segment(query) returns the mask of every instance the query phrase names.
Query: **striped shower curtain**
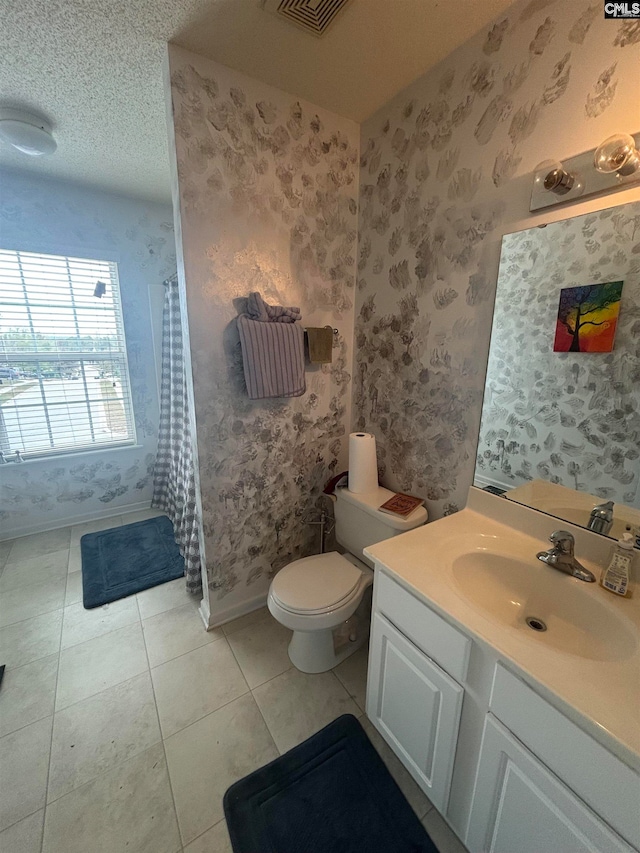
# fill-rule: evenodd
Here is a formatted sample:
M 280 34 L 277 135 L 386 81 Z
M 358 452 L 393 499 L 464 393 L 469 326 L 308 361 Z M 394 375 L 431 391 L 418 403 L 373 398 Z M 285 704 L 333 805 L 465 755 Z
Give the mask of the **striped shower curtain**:
M 176 539 L 185 562 L 186 587 L 189 592 L 196 594 L 202 591 L 199 539 L 199 521 L 196 504 L 196 494 L 185 367 L 183 356 L 183 340 L 177 275 L 164 282 L 166 289 L 163 314 L 162 351 L 162 372 L 160 398 L 160 420 L 157 457 L 154 472 L 154 489 L 152 505 L 166 512 L 173 524 Z

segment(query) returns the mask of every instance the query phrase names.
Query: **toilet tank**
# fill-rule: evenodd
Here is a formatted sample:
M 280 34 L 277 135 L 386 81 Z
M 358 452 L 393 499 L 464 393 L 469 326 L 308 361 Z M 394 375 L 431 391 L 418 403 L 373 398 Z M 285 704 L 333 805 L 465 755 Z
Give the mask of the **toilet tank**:
M 396 494 L 380 486 L 377 491 L 360 494 L 352 493 L 346 488 L 336 489 L 335 522 L 336 541 L 350 553 L 371 566 L 372 562 L 362 553 L 364 548 L 376 543 L 408 531 L 424 524 L 428 517 L 426 509 L 422 506 L 413 511 L 408 517 L 404 518 L 380 511 L 378 507 Z

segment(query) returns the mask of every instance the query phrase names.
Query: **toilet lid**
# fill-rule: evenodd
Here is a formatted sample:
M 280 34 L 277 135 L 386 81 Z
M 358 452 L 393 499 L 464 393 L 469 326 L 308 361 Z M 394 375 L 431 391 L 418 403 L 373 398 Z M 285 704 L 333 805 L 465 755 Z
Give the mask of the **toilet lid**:
M 350 595 L 355 589 L 362 577 L 362 572 L 338 552 L 330 552 L 297 560 L 281 569 L 272 582 L 271 592 L 284 608 L 299 612 L 318 611 L 336 604 Z

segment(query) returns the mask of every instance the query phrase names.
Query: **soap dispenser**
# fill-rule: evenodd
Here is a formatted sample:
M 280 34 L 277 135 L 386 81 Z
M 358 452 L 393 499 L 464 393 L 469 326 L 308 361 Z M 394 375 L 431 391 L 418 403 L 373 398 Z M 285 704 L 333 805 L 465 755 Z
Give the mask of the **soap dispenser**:
M 631 569 L 634 558 L 634 536 L 627 530 L 622 537 L 613 547 L 608 565 L 603 571 L 601 577 L 601 585 L 609 591 L 621 596 L 627 596 L 629 592 Z

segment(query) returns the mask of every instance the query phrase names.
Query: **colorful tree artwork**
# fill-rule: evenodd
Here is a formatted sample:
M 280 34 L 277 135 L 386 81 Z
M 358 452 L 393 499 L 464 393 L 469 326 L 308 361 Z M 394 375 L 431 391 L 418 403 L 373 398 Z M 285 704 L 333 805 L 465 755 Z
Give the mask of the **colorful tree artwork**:
M 623 281 L 616 281 L 561 289 L 554 344 L 554 352 L 612 352 L 620 306 Z

